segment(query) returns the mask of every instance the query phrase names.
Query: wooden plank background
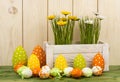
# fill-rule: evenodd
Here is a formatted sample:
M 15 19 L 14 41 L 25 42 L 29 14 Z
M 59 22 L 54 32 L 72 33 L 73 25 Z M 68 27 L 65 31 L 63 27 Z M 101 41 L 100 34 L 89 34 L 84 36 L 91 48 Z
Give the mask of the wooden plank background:
M 120 51 L 119 53 L 120 47 L 119 48 L 120 43 L 120 39 L 119 35 L 120 31 L 120 8 L 119 10 L 120 4 L 119 6 L 120 0 L 99 0 L 99 10 L 101 14 L 105 16 L 105 18 L 102 22 L 102 27 L 100 40 L 102 40 L 109 43 L 110 47 L 110 64 L 115 65 L 120 65 L 119 61 L 120 57 Z
M 101 14 L 105 16 L 105 18 L 102 23 L 102 26 L 100 40 L 104 41 L 109 43 L 110 47 L 110 64 L 113 65 L 120 65 L 119 61 L 120 55 L 119 49 L 120 42 L 120 38 L 118 37 L 120 30 L 119 26 L 120 28 L 119 21 L 120 23 L 120 18 L 119 13 L 120 15 L 120 8 L 119 10 L 120 4 L 119 6 L 120 0 L 6 0 L 0 0 L 0 65 L 11 65 L 11 60 L 13 53 L 14 49 L 19 45 L 22 45 L 25 49 L 27 52 L 28 57 L 31 53 L 35 45 L 36 46 L 38 44 L 42 46 L 44 41 L 48 40 L 49 41 L 53 42 L 54 40 L 52 30 L 49 21 L 47 21 L 47 16 L 53 14 L 59 15 L 61 11 L 62 10 L 66 10 L 71 11 L 73 15 L 77 15 L 78 17 L 83 16 L 89 15 L 92 16 L 94 11 L 95 13 L 97 10 L 98 9 L 100 13 Z M 79 28 L 76 23 L 76 26 L 74 30 L 74 41 L 78 41 L 79 39 Z M 17 13 L 15 14 L 10 14 L 7 10 L 13 6 L 17 8 Z M 97 1 L 98 1 L 98 5 L 97 2 Z
M 41 46 L 43 45 L 43 41 L 46 41 L 47 39 L 47 0 L 23 0 L 23 38 L 24 48 L 26 49 L 28 56 L 30 56 L 33 49 L 36 45 L 41 45 Z
M 22 7 L 21 3 L 22 5 L 22 0 L 14 0 L 16 1 L 8 0 L 0 0 L 0 65 L 11 65 L 11 59 L 13 52 L 16 47 L 16 46 L 21 45 L 22 45 Z M 17 13 L 15 14 L 10 14 L 8 10 L 13 7 L 13 6 L 17 8 Z

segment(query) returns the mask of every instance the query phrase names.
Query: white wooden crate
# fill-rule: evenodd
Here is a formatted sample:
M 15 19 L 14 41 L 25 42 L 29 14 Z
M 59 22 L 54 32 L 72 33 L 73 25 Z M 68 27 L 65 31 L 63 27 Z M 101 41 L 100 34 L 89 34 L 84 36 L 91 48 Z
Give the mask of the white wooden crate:
M 87 65 L 87 66 L 91 67 L 92 60 L 94 56 L 95 56 L 97 52 L 101 52 L 104 58 L 105 62 L 105 67 L 104 71 L 109 71 L 109 47 L 107 43 L 93 44 L 80 44 L 64 45 L 58 45 L 50 44 L 46 42 L 44 43 L 44 47 L 46 54 L 46 61 L 47 65 L 51 67 L 51 69 L 54 65 L 55 58 L 60 54 L 64 55 L 67 60 L 69 66 L 73 66 L 73 60 L 77 54 L 81 53 L 84 57 L 86 59 Z

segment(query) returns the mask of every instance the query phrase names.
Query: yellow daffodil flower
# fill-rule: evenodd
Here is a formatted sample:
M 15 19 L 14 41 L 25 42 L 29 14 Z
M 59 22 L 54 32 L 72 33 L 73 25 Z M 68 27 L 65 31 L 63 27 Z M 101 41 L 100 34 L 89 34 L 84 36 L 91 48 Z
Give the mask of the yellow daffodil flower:
M 64 21 L 61 20 L 56 23 L 60 26 L 63 26 L 68 23 L 65 21 Z
M 55 15 L 52 15 L 48 16 L 48 19 L 51 20 L 55 18 Z
M 61 18 L 60 19 L 60 20 L 65 21 L 67 20 L 67 18 L 63 17 Z
M 63 11 L 61 12 L 64 16 L 65 15 L 71 14 L 71 12 L 67 11 Z
M 68 18 L 75 21 L 76 19 L 77 21 L 77 17 L 75 16 L 69 16 Z

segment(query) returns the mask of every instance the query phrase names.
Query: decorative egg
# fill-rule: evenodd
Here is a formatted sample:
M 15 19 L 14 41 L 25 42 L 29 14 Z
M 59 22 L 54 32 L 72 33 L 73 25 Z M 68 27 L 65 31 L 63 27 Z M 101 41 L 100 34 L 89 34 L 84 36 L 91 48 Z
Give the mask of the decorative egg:
M 14 66 L 14 70 L 16 73 L 18 69 L 23 66 L 22 64 L 18 64 Z
M 50 73 L 50 69 L 51 70 L 49 66 L 46 65 L 42 67 L 42 70 L 44 70 L 48 73 Z
M 72 67 L 68 67 L 63 70 L 65 71 L 63 71 L 65 76 L 70 77 L 71 75 L 71 73 L 73 69 Z
M 42 79 L 44 79 L 49 78 L 50 74 L 48 72 L 47 74 L 45 70 L 41 70 L 39 73 L 39 77 Z
M 28 62 L 28 67 L 32 70 L 33 74 L 33 75 L 38 76 L 40 69 L 40 63 L 38 57 L 35 55 L 33 54 L 29 57 Z
M 40 64 L 39 60 L 36 55 L 33 54 L 29 57 L 28 62 L 28 67 L 32 70 L 35 68 L 40 68 Z
M 12 59 L 12 61 L 13 69 L 16 65 L 20 64 L 25 65 L 27 64 L 27 57 L 26 52 L 23 48 L 22 46 L 18 46 L 14 52 Z
M 26 78 L 30 78 L 32 75 L 32 70 L 29 68 L 25 66 L 20 66 L 22 67 L 18 68 L 17 72 L 22 78 L 22 79 Z
M 21 76 L 23 74 L 21 74 L 24 69 L 29 68 L 26 66 L 21 66 L 17 71 L 17 73 Z
M 92 75 L 92 70 L 88 67 L 82 69 L 83 75 L 83 76 L 87 77 L 91 77 Z
M 78 54 L 74 59 L 73 63 L 73 67 L 75 68 L 84 69 L 82 68 L 86 67 L 86 62 L 82 54 Z
M 93 74 L 97 76 L 102 75 L 102 68 L 99 66 L 94 66 L 92 69 Z
M 38 58 L 40 62 L 40 66 L 42 67 L 42 66 L 46 65 L 46 57 L 45 52 L 39 45 L 37 46 L 36 46 L 32 52 L 32 54 L 35 54 Z
M 98 52 L 94 57 L 92 62 L 92 66 L 99 66 L 103 69 L 101 70 L 104 70 L 104 59 L 102 55 L 100 55 L 102 54 Z
M 39 76 L 39 73 L 41 69 L 39 68 L 35 68 L 32 70 L 33 76 Z
M 27 78 L 33 77 L 32 76 L 32 70 L 29 68 L 25 68 L 21 73 L 21 75 L 22 79 Z
M 50 74 L 50 70 L 49 66 L 45 65 L 47 66 L 43 66 L 42 69 L 41 71 L 40 69 L 39 76 L 42 80 L 43 79 L 49 78 Z
M 82 76 L 82 71 L 78 68 L 74 68 L 71 72 L 71 76 L 74 78 L 78 78 Z
M 50 75 L 57 78 L 61 78 L 62 76 L 61 75 L 62 71 L 60 69 L 56 68 L 52 68 L 50 71 Z
M 61 70 L 65 70 L 63 69 L 67 67 L 67 62 L 64 56 L 62 55 L 58 55 L 58 56 L 55 61 L 55 68 L 59 68 Z

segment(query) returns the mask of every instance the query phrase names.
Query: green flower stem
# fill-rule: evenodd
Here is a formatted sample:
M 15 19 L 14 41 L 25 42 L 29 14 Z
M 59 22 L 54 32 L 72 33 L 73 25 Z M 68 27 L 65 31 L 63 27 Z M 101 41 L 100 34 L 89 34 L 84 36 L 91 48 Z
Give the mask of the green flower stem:
M 101 25 L 101 21 L 100 20 L 96 20 L 96 26 L 95 39 L 95 43 L 98 43 L 99 35 L 100 35 Z
M 73 39 L 73 31 L 75 23 L 75 21 L 68 19 L 67 20 L 67 24 L 62 26 L 57 25 L 57 23 L 59 20 L 59 18 L 55 18 L 57 19 L 51 20 L 51 25 L 53 30 L 54 36 L 55 44 L 71 44 Z
M 101 28 L 101 20 L 97 18 L 93 18 L 91 19 L 87 17 L 80 19 L 79 21 L 80 35 L 80 43 L 83 44 L 97 44 L 99 39 L 100 32 Z M 93 22 L 93 24 L 92 24 L 87 21 L 87 24 L 85 21 L 87 20 L 92 20 Z

